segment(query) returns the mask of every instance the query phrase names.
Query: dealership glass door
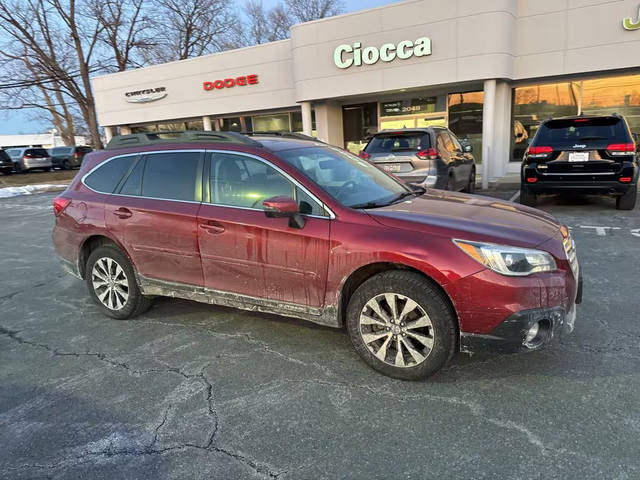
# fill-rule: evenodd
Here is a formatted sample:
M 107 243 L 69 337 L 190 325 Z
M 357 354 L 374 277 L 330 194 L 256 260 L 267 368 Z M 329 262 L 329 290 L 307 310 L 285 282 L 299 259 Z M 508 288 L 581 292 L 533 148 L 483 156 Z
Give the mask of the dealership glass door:
M 448 103 L 449 129 L 457 136 L 461 143 L 473 146 L 473 156 L 477 163 L 482 162 L 482 143 L 483 113 L 484 91 L 473 91 L 475 92 L 454 93 L 448 95 Z

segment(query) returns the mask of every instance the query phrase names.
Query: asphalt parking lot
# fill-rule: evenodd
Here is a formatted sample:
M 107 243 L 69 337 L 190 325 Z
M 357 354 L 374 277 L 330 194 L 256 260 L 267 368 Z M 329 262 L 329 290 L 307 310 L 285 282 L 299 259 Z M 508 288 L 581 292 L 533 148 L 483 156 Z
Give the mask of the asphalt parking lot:
M 54 219 L 50 206 L 53 193 L 0 200 L 0 392 L 0 478 L 181 479 L 279 478 L 284 479 L 388 478 L 640 479 L 640 336 L 638 291 L 640 266 L 640 207 L 630 212 L 617 211 L 612 199 L 543 199 L 539 205 L 572 227 L 584 277 L 584 301 L 579 307 L 575 333 L 562 344 L 539 352 L 511 356 L 457 355 L 451 365 L 428 381 L 413 383 L 389 379 L 374 372 L 359 360 L 344 332 L 284 318 L 170 299 L 158 299 L 150 311 L 133 321 L 118 321 L 102 316 L 89 298 L 84 283 L 60 271 L 49 236 Z M 513 192 L 501 192 L 500 197 L 509 198 Z

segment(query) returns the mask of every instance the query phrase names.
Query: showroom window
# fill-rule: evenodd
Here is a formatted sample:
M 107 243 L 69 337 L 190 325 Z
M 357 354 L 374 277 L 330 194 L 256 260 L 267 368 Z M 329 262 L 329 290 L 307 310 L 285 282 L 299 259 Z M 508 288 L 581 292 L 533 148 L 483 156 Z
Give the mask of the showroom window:
M 448 95 L 448 114 L 449 128 L 457 137 L 463 145 L 471 145 L 473 148 L 473 155 L 476 163 L 481 163 L 482 159 L 482 140 L 484 91 L 476 91 L 474 92 L 454 93 Z
M 525 150 L 537 131 L 541 122 L 547 119 L 581 114 L 590 115 L 604 115 L 617 113 L 625 116 L 633 133 L 640 134 L 640 75 L 627 75 L 623 76 L 579 80 L 575 81 L 525 86 L 514 88 L 512 147 L 511 161 L 521 161 Z

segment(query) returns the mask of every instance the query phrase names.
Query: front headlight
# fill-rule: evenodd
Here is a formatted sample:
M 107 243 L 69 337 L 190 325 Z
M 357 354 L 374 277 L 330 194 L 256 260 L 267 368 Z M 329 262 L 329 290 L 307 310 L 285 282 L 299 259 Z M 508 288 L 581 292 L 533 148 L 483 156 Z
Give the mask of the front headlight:
M 480 263 L 494 271 L 503 275 L 512 276 L 524 276 L 538 272 L 553 271 L 557 269 L 556 263 L 553 258 L 549 253 L 539 250 L 487 243 L 466 241 L 462 240 L 454 239 L 454 243 L 463 251 Z

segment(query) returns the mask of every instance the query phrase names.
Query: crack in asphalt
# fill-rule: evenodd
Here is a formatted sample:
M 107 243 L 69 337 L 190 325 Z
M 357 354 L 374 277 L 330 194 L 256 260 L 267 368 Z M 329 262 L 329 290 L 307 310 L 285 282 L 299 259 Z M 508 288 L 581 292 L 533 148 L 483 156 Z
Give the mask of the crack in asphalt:
M 74 466 L 90 462 L 93 457 L 102 457 L 161 455 L 166 453 L 180 451 L 191 448 L 226 455 L 249 467 L 262 476 L 271 479 L 276 479 L 286 472 L 275 473 L 269 468 L 242 454 L 214 445 L 219 428 L 219 418 L 214 406 L 213 385 L 205 374 L 206 364 L 198 374 L 190 374 L 177 367 L 169 367 L 162 369 L 148 369 L 140 370 L 132 368 L 126 363 L 113 360 L 103 353 L 97 352 L 67 352 L 43 343 L 31 341 L 20 336 L 20 331 L 12 330 L 0 325 L 0 335 L 9 338 L 17 343 L 43 349 L 55 356 L 72 357 L 90 357 L 95 358 L 108 365 L 126 370 L 130 374 L 137 376 L 156 373 L 170 373 L 179 375 L 188 380 L 201 382 L 206 388 L 206 397 L 208 413 L 213 420 L 213 428 L 204 445 L 186 442 L 180 445 L 155 449 L 159 432 L 166 422 L 171 405 L 165 410 L 162 420 L 155 428 L 153 440 L 147 447 L 141 450 L 133 449 L 112 450 L 108 448 L 93 452 L 88 452 L 65 459 L 58 463 L 46 465 L 34 464 L 29 464 L 13 467 L 8 467 L 6 471 L 12 471 L 33 468 L 54 470 L 67 466 Z

